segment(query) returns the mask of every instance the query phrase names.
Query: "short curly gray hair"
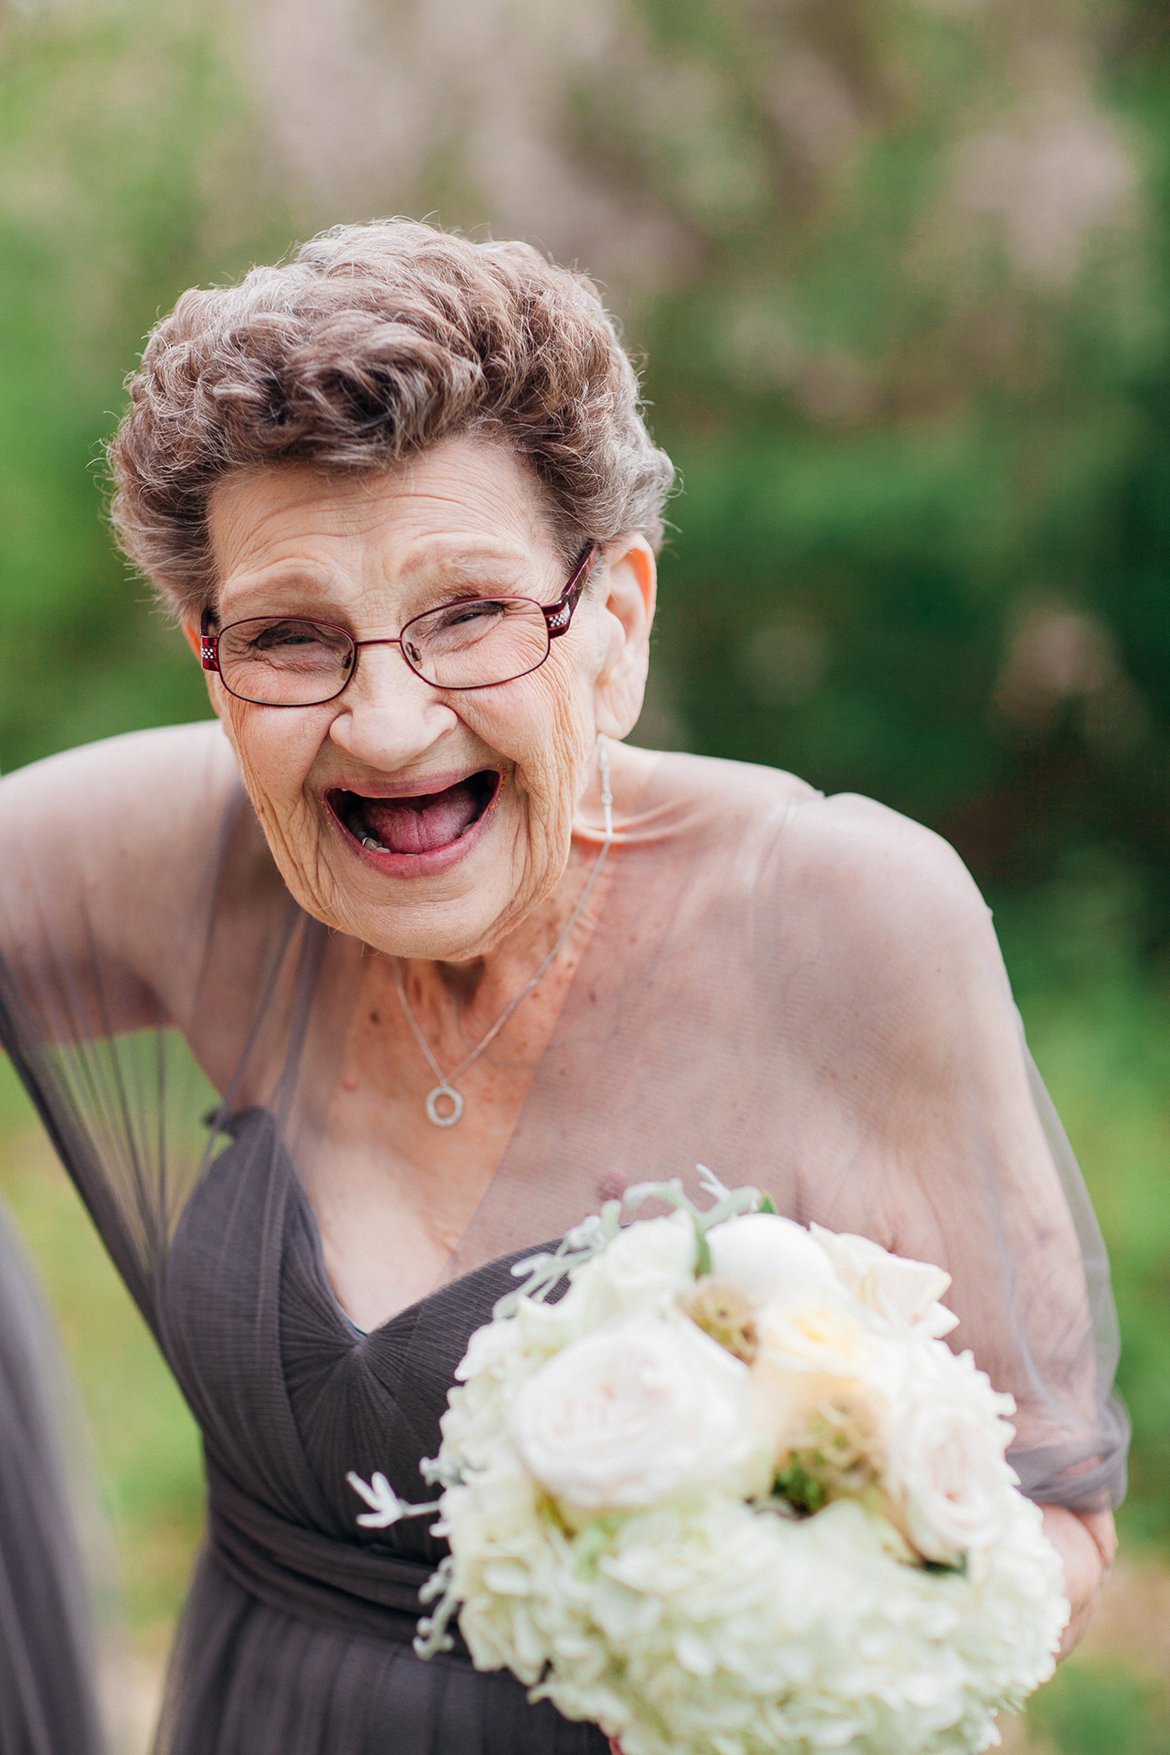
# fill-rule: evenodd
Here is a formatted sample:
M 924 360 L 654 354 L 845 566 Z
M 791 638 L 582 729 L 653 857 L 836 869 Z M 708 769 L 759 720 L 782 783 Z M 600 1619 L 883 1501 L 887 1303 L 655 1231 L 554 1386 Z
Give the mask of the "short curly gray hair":
M 208 497 L 215 484 L 237 469 L 297 461 L 339 471 L 371 471 L 456 434 L 485 434 L 509 446 L 544 486 L 567 554 L 582 542 L 639 530 L 657 550 L 674 471 L 644 426 L 637 376 L 593 283 L 519 242 L 476 242 L 416 221 L 398 219 L 326 230 L 277 266 L 255 267 L 234 287 L 187 291 L 151 333 L 140 366 L 127 380 L 131 403 L 110 446 L 113 524 L 123 550 L 179 615 L 191 616 L 214 604 L 216 586 L 207 530 Z

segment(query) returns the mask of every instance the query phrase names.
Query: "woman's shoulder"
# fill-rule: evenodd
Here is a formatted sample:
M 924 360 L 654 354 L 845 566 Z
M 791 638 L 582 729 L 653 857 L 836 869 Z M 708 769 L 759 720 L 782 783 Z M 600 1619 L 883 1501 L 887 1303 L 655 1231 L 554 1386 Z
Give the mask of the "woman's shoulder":
M 54 822 L 59 833 L 67 822 L 73 835 L 83 824 L 126 842 L 140 823 L 155 841 L 169 830 L 190 826 L 197 814 L 225 804 L 238 783 L 234 759 L 217 721 L 209 721 L 127 733 L 55 754 L 8 773 L 0 783 L 0 811 L 29 832 L 38 821 Z
M 649 776 L 644 795 L 652 810 L 666 806 L 681 814 L 710 821 L 719 834 L 749 831 L 753 827 L 775 828 L 797 806 L 820 796 L 812 785 L 792 773 L 764 765 L 678 751 L 656 752 L 638 750 L 627 752 L 636 757 Z
M 818 974 L 816 989 L 833 1012 L 832 1028 L 840 1032 L 842 1010 L 850 1011 L 869 1041 L 867 1052 L 900 1079 L 918 1078 L 926 1089 L 956 1058 L 976 1058 L 975 1037 L 985 1030 L 1001 1047 L 1014 1040 L 1014 1009 L 990 910 L 959 852 L 940 834 L 894 809 L 860 794 L 837 794 L 806 801 L 788 822 L 782 914 L 790 950 Z
M 215 861 L 224 825 L 240 792 L 234 757 L 216 721 L 125 734 L 57 754 L 12 772 L 0 781 L 0 843 L 5 851 L 0 886 L 5 917 L 20 912 L 22 897 L 38 897 L 41 910 L 51 907 L 55 932 L 66 934 L 70 910 L 101 916 L 105 937 L 142 947 L 149 942 L 148 921 L 159 923 L 164 938 L 175 911 L 185 907 Z
M 15 771 L 0 782 L 0 958 L 19 981 L 44 989 L 46 968 L 69 969 L 78 1005 L 91 1004 L 120 1028 L 134 1028 L 160 999 L 170 1016 L 181 1016 L 182 990 L 192 988 L 192 959 L 201 955 L 200 911 L 223 864 L 224 832 L 241 794 L 231 751 L 215 722 L 129 734 L 70 750 Z
M 817 907 L 837 932 L 847 929 L 890 943 L 913 943 L 919 953 L 934 943 L 970 933 L 983 938 L 989 929 L 990 911 L 960 853 L 942 835 L 918 821 L 870 797 L 850 792 L 804 800 L 788 822 L 787 862 L 789 877 L 806 905 Z
M 898 955 L 901 948 L 919 958 L 927 947 L 970 937 L 986 945 L 991 914 L 959 852 L 935 830 L 872 798 L 854 793 L 826 794 L 788 770 L 716 758 L 674 754 L 660 757 L 659 788 L 708 815 L 715 836 L 743 854 L 754 845 L 760 858 L 751 867 L 763 907 L 770 897 L 789 922 L 799 921 L 802 932 L 843 956 L 855 955 L 864 946 Z
M 180 773 L 206 768 L 209 764 L 234 765 L 230 750 L 217 719 L 124 732 L 43 757 L 4 775 L 7 786 L 34 776 L 44 779 L 71 776 L 91 778 L 171 772 Z
M 862 857 L 871 872 L 902 864 L 927 875 L 965 870 L 957 853 L 943 837 L 919 822 L 870 797 L 850 792 L 827 794 L 793 772 L 762 764 L 680 752 L 630 752 L 655 763 L 655 791 L 691 805 L 705 805 L 724 818 L 778 818 L 787 834 L 797 840 L 804 856 L 820 876 L 829 876 Z

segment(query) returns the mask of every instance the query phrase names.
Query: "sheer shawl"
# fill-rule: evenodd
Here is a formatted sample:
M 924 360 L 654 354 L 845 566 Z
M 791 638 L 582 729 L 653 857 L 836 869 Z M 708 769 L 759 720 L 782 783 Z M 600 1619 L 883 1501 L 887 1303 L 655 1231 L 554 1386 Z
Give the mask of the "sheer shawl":
M 75 1536 L 57 1420 L 50 1393 L 62 1378 L 47 1316 L 6 1216 L 0 1210 L 0 1748 L 8 1755 L 101 1755 L 104 1744 L 99 1725 L 90 1608 L 79 1547 Z
M 661 755 L 637 796 L 618 797 L 618 832 L 567 998 L 506 1148 L 444 1266 L 446 1284 L 557 1235 L 631 1180 L 692 1174 L 704 1162 L 727 1183 L 756 1182 L 792 1217 L 866 1235 L 948 1269 L 960 1325 L 954 1337 L 1019 1404 L 1013 1462 L 1031 1496 L 1087 1511 L 1115 1503 L 1123 1490 L 1126 1424 L 1112 1390 L 1118 1343 L 1104 1251 L 1076 1163 L 1029 1055 L 986 908 L 959 859 L 933 834 L 862 798 L 825 798 L 789 775 L 738 764 Z M 291 1198 L 327 1301 L 311 1195 L 345 1172 L 331 1148 L 331 1121 L 351 1031 L 362 948 L 302 915 L 279 881 L 217 726 L 198 726 L 117 740 L 31 767 L 0 782 L 0 1031 L 102 1236 L 201 1420 L 216 1473 L 299 1529 L 317 1523 L 348 1539 L 317 1494 L 259 1473 L 242 1437 L 268 1392 L 257 1357 L 212 1393 L 192 1311 L 217 1311 L 222 1354 L 236 1331 L 258 1333 L 266 1273 L 280 1280 L 285 1314 L 269 1371 L 290 1376 L 289 1271 L 278 1248 L 244 1262 L 232 1238 L 285 1225 Z M 320 1413 L 352 1435 L 351 1466 L 378 1467 L 380 1411 L 334 1374 L 317 1412 L 292 1415 L 291 1444 Z M 223 1154 L 243 1117 L 258 1117 L 292 1189 L 267 1179 L 257 1205 Z M 407 1041 L 392 1070 L 422 1100 L 431 1077 Z M 177 1252 L 202 1201 L 223 1246 Z M 395 1308 L 396 1244 L 385 1236 L 387 1308 Z M 201 1293 L 177 1304 L 172 1287 L 195 1274 Z

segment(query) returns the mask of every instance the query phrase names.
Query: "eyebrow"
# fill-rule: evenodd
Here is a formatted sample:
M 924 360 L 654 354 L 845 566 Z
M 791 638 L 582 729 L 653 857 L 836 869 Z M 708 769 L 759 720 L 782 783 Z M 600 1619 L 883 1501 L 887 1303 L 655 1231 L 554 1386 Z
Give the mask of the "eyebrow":
M 285 593 L 303 596 L 320 596 L 327 593 L 329 588 L 326 580 L 318 573 L 303 570 L 293 564 L 286 570 L 276 569 L 255 577 L 244 575 L 237 581 L 229 580 L 220 597 L 216 612 L 218 617 L 223 618 L 225 604 L 237 599 L 242 600 L 261 595 L 278 597 Z M 247 601 L 239 601 L 229 612 L 233 618 L 245 614 Z
M 407 558 L 398 575 L 403 583 L 415 582 L 420 576 L 431 574 L 444 577 L 455 576 L 473 583 L 487 571 L 522 577 L 534 570 L 529 557 L 516 550 L 485 549 L 470 555 L 446 552 L 440 546 L 426 548 Z
M 408 559 L 398 574 L 399 583 L 428 597 L 445 584 L 459 587 L 504 586 L 513 591 L 520 590 L 529 582 L 525 575 L 532 571 L 527 557 L 514 551 L 487 550 L 475 555 L 443 555 L 433 550 Z M 275 602 L 281 609 L 295 607 L 298 600 L 309 599 L 319 614 L 326 608 L 334 614 L 346 614 L 346 607 L 331 600 L 332 584 L 320 571 L 303 569 L 291 561 L 286 569 L 278 566 L 253 578 L 244 573 L 237 582 L 230 581 L 214 613 L 217 623 L 249 618 L 249 599 Z M 282 598 L 292 599 L 292 603 L 280 604 Z M 225 614 L 225 603 L 232 605 Z

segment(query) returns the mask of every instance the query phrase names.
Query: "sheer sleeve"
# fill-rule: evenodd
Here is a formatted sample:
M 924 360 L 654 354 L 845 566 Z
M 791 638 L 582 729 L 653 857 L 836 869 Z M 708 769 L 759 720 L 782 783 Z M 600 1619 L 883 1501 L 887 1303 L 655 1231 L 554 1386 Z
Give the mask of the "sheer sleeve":
M 804 806 L 793 826 L 794 856 L 807 917 L 807 952 L 820 966 L 808 1039 L 833 1048 L 813 1079 L 831 1080 L 853 1121 L 849 1149 L 833 1162 L 835 1209 L 829 1222 L 875 1235 L 901 1253 L 938 1263 L 953 1276 L 948 1301 L 961 1319 L 952 1344 L 970 1348 L 997 1387 L 1012 1392 L 1018 1407 L 1013 1462 L 1030 1497 L 1088 1512 L 1117 1503 L 1124 1489 L 1127 1420 L 1113 1390 L 1119 1340 L 1104 1247 L 1075 1158 L 1028 1049 L 987 907 L 958 856 L 939 837 L 870 801 L 844 796 Z
M 148 1316 L 173 1226 L 208 1154 L 207 1120 L 238 1068 L 287 911 L 276 884 L 276 920 L 262 902 L 273 876 L 219 727 L 211 723 L 111 740 L 44 761 L 0 779 L 0 1044 L 9 1052 L 125 1281 Z M 216 982 L 215 1005 L 204 1003 L 211 978 Z

